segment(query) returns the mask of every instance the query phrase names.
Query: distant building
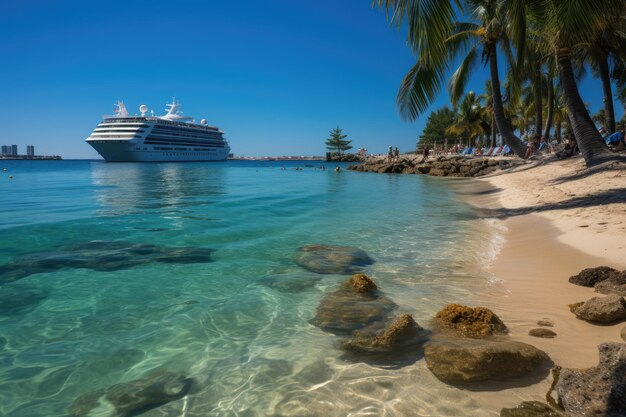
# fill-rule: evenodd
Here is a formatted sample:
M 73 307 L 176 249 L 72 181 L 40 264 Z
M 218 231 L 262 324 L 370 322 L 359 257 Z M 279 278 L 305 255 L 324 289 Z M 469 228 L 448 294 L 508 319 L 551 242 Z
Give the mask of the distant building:
M 35 155 L 34 148 L 34 146 L 32 145 L 27 145 L 27 156 L 31 156 L 31 157 Z
M 2 145 L 1 148 L 0 154 L 4 156 L 5 155 L 9 155 L 10 151 L 10 147 L 6 145 Z
M 11 145 L 11 156 L 17 156 L 18 154 L 18 149 L 17 145 L 13 144 L 15 145 Z

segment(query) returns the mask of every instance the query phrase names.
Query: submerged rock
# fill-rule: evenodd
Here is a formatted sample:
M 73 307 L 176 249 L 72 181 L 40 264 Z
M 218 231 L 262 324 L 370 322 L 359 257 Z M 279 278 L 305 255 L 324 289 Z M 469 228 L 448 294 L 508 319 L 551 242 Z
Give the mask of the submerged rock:
M 419 342 L 420 333 L 423 329 L 418 325 L 410 314 L 403 314 L 398 316 L 387 326 L 382 331 L 372 334 L 358 331 L 354 333 L 353 337 L 343 342 L 341 347 L 345 350 L 357 353 L 372 353 L 391 352 L 408 348 L 417 345 Z
M 569 282 L 579 286 L 592 287 L 597 283 L 607 279 L 612 272 L 618 272 L 614 269 L 606 266 L 601 266 L 599 267 L 583 269 L 579 274 L 569 277 Z
M 13 285 L 8 285 L 0 288 L 0 316 L 9 316 L 26 312 L 35 308 L 42 301 L 49 295 L 44 291 L 35 287 L 23 286 L 19 284 L 15 284 Z
M 428 367 L 439 380 L 448 383 L 461 383 L 494 380 L 523 376 L 533 372 L 548 364 L 550 360 L 546 353 L 530 345 L 520 342 L 462 338 L 464 339 L 435 339 L 424 345 L 424 355 Z
M 551 321 L 547 319 L 543 319 L 538 321 L 537 320 L 537 325 L 547 327 L 553 327 L 554 325 L 555 324 Z
M 314 244 L 305 246 L 299 248 L 295 256 L 295 262 L 302 267 L 314 272 L 322 274 L 337 274 L 344 275 L 353 274 L 361 272 L 365 266 L 373 264 L 374 260 L 369 257 L 363 250 L 354 247 L 325 245 Z
M 583 303 L 576 303 L 571 306 L 571 311 L 580 319 L 601 323 L 608 323 L 620 320 L 626 319 L 626 300 L 621 296 L 611 294 L 605 297 L 594 297 Z
M 39 273 L 47 273 L 69 268 L 83 268 L 101 271 L 115 271 L 153 262 L 168 263 L 206 263 L 212 261 L 211 256 L 215 250 L 207 248 L 183 247 L 165 247 L 149 244 L 134 244 L 125 242 L 103 241 L 94 241 L 78 245 L 68 246 L 55 251 L 37 253 L 19 258 L 7 265 L 0 266 L 0 284 L 15 281 Z
M 300 293 L 308 290 L 314 287 L 321 279 L 321 275 L 299 270 L 301 271 L 281 274 L 269 275 L 260 278 L 257 282 L 263 285 L 265 285 L 280 292 L 289 293 Z
M 567 413 L 573 416 L 589 417 L 594 416 L 612 416 L 616 417 L 626 415 L 626 344 L 620 343 L 604 343 L 599 346 L 600 357 L 598 366 L 583 370 L 563 368 L 555 385 L 556 392 L 560 402 Z
M 398 307 L 393 301 L 376 290 L 367 293 L 358 291 L 351 283 L 355 281 L 352 276 L 342 287 L 324 297 L 317 308 L 316 315 L 311 321 L 312 324 L 330 333 L 347 335 L 356 330 L 361 329 L 374 323 L 387 320 L 389 313 Z
M 545 328 L 534 328 L 536 329 L 531 329 L 528 334 L 531 336 L 543 338 L 552 338 L 556 337 L 557 334 L 553 331 Z
M 466 337 L 479 338 L 488 336 L 499 333 L 503 334 L 509 331 L 497 315 L 487 308 L 481 307 L 477 307 L 473 308 L 457 304 L 449 304 L 436 314 L 435 321 L 436 325 L 452 330 Z
M 135 416 L 183 397 L 189 392 L 194 381 L 181 374 L 167 371 L 156 371 L 151 373 L 144 378 L 129 382 L 115 385 L 105 390 L 101 390 L 79 397 L 69 409 L 70 415 L 77 417 L 86 417 L 94 415 L 111 415 L 112 411 L 116 417 L 130 417 Z
M 501 410 L 500 417 L 566 417 L 566 415 L 560 411 L 553 408 L 547 404 L 537 401 L 525 401 L 516 407 L 512 408 L 505 408 Z

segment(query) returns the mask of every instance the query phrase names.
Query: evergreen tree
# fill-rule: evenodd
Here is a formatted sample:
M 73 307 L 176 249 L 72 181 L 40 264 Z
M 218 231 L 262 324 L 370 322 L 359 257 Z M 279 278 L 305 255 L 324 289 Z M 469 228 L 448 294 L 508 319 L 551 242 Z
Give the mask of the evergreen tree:
M 352 149 L 351 140 L 346 140 L 348 135 L 343 133 L 343 129 L 339 127 L 330 131 L 330 136 L 325 143 L 328 150 L 332 153 L 342 154 L 346 151 Z

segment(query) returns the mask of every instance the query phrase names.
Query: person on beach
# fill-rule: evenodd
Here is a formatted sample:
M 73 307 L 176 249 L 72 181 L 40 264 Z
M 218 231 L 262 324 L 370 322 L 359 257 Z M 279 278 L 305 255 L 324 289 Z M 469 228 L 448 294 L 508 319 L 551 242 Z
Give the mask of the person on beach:
M 398 147 L 395 147 L 394 153 L 394 157 L 397 161 L 399 159 L 399 155 L 400 156 Z
M 540 139 L 538 135 L 535 135 L 533 139 L 529 144 L 527 148 L 525 158 L 527 159 L 535 153 L 539 148 L 540 143 Z
M 389 162 L 392 162 L 393 160 L 394 155 L 392 146 L 389 146 L 388 151 L 388 158 Z

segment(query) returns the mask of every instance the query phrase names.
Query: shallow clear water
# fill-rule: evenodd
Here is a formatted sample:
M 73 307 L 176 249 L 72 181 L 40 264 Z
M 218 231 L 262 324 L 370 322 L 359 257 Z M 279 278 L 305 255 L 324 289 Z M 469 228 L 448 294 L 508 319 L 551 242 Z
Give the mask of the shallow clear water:
M 182 372 L 197 381 L 192 395 L 147 412 L 145 416 L 225 416 L 460 415 L 483 408 L 466 393 L 455 393 L 433 378 L 420 357 L 396 369 L 343 359 L 338 345 L 340 339 L 309 324 L 321 297 L 347 277 L 312 274 L 293 263 L 293 256 L 299 246 L 312 243 L 347 245 L 363 249 L 377 262 L 366 268 L 384 292 L 423 326 L 444 303 L 466 300 L 484 289 L 489 281 L 480 268 L 493 250 L 492 237 L 470 208 L 458 199 L 447 181 L 419 176 L 381 175 L 311 168 L 295 171 L 303 162 L 250 162 L 143 164 L 112 164 L 84 161 L 2 161 L 9 172 L 0 174 L 0 267 L 30 256 L 43 256 L 92 241 L 114 241 L 170 247 L 213 248 L 212 262 L 187 264 L 150 262 L 112 271 L 70 267 L 44 271 L 3 284 L 0 274 L 0 416 L 64 416 L 75 399 L 83 394 L 143 377 L 155 368 Z M 267 284 L 282 279 L 297 279 L 295 288 Z M 110 415 L 105 409 L 91 415 Z

